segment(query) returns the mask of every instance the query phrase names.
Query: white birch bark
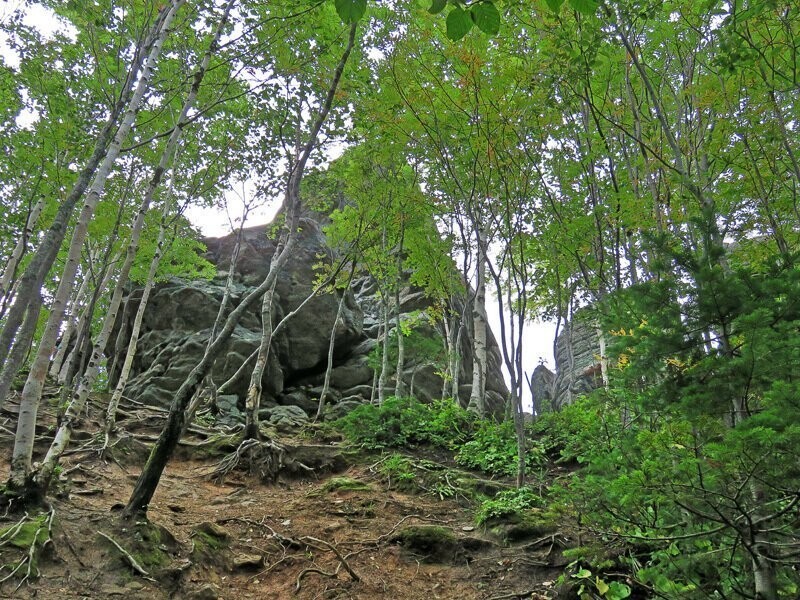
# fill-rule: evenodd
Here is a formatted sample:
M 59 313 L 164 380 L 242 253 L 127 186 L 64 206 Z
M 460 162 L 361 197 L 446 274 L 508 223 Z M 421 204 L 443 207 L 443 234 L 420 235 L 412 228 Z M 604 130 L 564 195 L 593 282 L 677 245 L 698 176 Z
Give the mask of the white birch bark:
M 259 427 L 258 414 L 260 406 L 263 385 L 262 384 L 264 374 L 268 364 L 273 336 L 272 313 L 277 277 L 275 277 L 272 285 L 265 293 L 262 300 L 261 314 L 262 326 L 262 334 L 254 368 L 252 372 L 245 402 L 245 426 L 244 439 L 260 439 Z M 276 251 L 270 266 L 270 271 L 276 268 L 277 260 L 280 256 L 281 250 L 280 245 Z
M 13 294 L 13 287 L 19 263 L 25 252 L 28 244 L 33 234 L 34 228 L 45 205 L 45 201 L 42 197 L 34 206 L 31 210 L 27 218 L 22 234 L 16 244 L 0 277 L 0 315 L 2 315 Z
M 229 0 L 225 7 L 208 48 L 195 72 L 192 85 L 185 100 L 176 124 L 165 147 L 146 194 L 146 201 L 148 206 L 166 171 L 172 163 L 184 130 L 188 123 L 188 115 L 194 106 L 202 83 L 211 61 L 218 48 L 219 41 L 229 18 L 230 13 L 236 0 Z M 107 411 L 105 431 L 107 444 L 109 434 L 113 430 L 117 408 L 130 373 L 144 313 L 163 252 L 163 246 L 166 234 L 166 226 L 171 202 L 165 200 L 156 252 L 150 266 L 146 287 L 136 316 L 129 346 L 119 379 Z M 229 294 L 229 287 L 226 287 L 226 296 L 220 309 L 220 315 L 223 311 Z M 219 314 L 213 327 L 216 327 L 220 317 Z M 171 189 L 168 198 L 172 198 Z M 229 275 L 229 284 L 233 277 Z M 236 251 L 238 254 L 238 241 Z
M 155 252 L 150 264 L 147 278 L 131 330 L 125 358 L 113 393 L 107 409 L 105 423 L 105 440 L 104 449 L 108 444 L 110 434 L 114 429 L 117 409 L 128 381 L 137 349 L 138 341 L 144 315 L 155 281 L 156 274 L 162 257 L 166 239 L 168 219 L 171 208 L 171 194 L 168 194 L 169 200 L 165 200 Z
M 64 381 L 59 375 L 62 369 L 62 366 L 66 366 L 66 359 L 70 344 L 70 340 L 75 332 L 78 323 L 81 316 L 78 308 L 82 300 L 85 296 L 90 278 L 83 278 L 81 284 L 77 289 L 70 303 L 71 309 L 61 336 L 61 341 L 57 349 L 50 367 L 49 373 L 51 377 L 58 378 L 59 383 L 63 385 Z
M 93 298 L 82 310 L 78 322 L 74 345 L 58 373 L 58 383 L 71 385 L 79 367 L 77 363 L 84 358 L 80 355 L 84 350 L 88 350 L 87 344 L 89 340 L 87 339 L 91 326 L 92 315 L 94 311 L 96 298 Z M 98 295 L 107 288 L 114 274 L 114 270 L 109 267 L 106 271 L 95 295 Z M 121 252 L 117 252 L 109 262 L 109 266 L 119 260 Z M 69 396 L 65 386 L 62 390 L 63 400 L 60 404 L 64 404 Z M 59 417 L 64 416 L 59 413 Z
M 388 353 L 389 355 L 389 335 L 390 331 L 389 324 L 390 323 L 388 299 L 382 293 L 381 297 L 382 301 L 383 338 L 382 343 L 382 351 L 380 373 L 378 380 L 378 404 L 381 405 L 385 402 L 385 389 L 388 376 L 389 366 Z
M 149 87 L 149 82 L 172 22 L 185 0 L 174 0 L 161 24 L 161 28 L 145 61 L 137 86 L 125 112 L 122 122 L 97 173 L 85 199 L 83 208 L 74 229 L 68 257 L 51 308 L 51 312 L 23 390 L 11 464 L 10 484 L 14 487 L 22 487 L 30 471 L 38 409 L 50 359 L 62 323 L 66 303 L 77 273 L 82 247 L 88 231 L 88 226 L 120 150 L 131 129 L 146 91 Z
M 468 408 L 472 412 L 480 416 L 486 415 L 485 393 L 487 362 L 487 321 L 485 301 L 486 286 L 485 282 L 486 276 L 486 243 L 480 229 L 476 227 L 476 234 L 478 250 L 478 259 L 476 267 L 476 292 L 473 304 L 473 361 L 472 388 Z
M 315 421 L 321 419 L 324 413 L 326 399 L 329 389 L 332 370 L 337 326 L 341 320 L 345 302 L 356 268 L 356 264 L 353 260 L 346 286 L 342 289 L 342 294 L 337 307 L 337 312 L 331 330 L 328 349 L 326 370 L 322 389 L 319 400 L 318 409 L 315 417 Z

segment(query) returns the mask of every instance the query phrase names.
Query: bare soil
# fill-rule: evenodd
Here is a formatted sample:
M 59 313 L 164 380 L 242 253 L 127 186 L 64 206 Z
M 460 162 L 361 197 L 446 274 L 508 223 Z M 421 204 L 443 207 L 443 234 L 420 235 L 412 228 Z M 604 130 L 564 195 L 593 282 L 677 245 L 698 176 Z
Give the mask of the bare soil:
M 0 585 L 0 598 L 76 599 L 90 598 L 226 600 L 243 599 L 386 599 L 397 600 L 555 598 L 556 580 L 566 562 L 560 552 L 568 540 L 552 531 L 507 543 L 474 524 L 474 509 L 462 498 L 398 490 L 374 468 L 380 457 L 356 457 L 343 453 L 342 441 L 301 437 L 295 432 L 273 432 L 275 440 L 293 449 L 314 471 L 299 470 L 271 484 L 236 470 L 219 483 L 208 476 L 225 452 L 202 427 L 191 431 L 164 475 L 148 512 L 149 523 L 123 528 L 116 514 L 127 499 L 164 415 L 152 409 L 128 406 L 120 424 L 123 438 L 105 458 L 97 455 L 99 420 L 87 419 L 78 432 L 50 501 L 55 514 L 51 538 L 30 577 L 21 582 L 20 572 Z M 9 565 L 24 558 L 24 549 L 0 546 L 0 565 Z M 0 437 L 4 479 L 12 446 L 7 432 Z M 7 431 L 13 424 L 14 403 L 0 417 L 0 425 Z M 20 515 L 0 515 L 0 529 L 20 520 Z M 56 423 L 52 415 L 43 417 L 43 434 Z M 101 399 L 96 399 L 95 414 L 100 414 Z

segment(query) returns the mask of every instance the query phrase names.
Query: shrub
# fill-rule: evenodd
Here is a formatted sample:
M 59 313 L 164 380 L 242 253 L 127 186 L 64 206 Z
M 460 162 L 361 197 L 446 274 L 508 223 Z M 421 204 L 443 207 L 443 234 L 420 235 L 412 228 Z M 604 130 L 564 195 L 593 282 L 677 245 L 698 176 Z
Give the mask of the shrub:
M 494 475 L 512 477 L 516 475 L 518 465 L 516 436 L 513 423 L 509 421 L 501 423 L 489 421 L 482 421 L 472 436 L 472 439 L 463 444 L 456 455 L 455 459 L 458 464 L 466 467 L 478 469 Z
M 465 411 L 449 400 L 443 400 L 430 404 L 423 404 L 413 398 L 390 397 L 381 405 L 362 405 L 335 422 L 335 426 L 351 441 L 367 449 L 374 450 L 429 444 L 447 448 L 453 448 L 468 438 L 472 428 L 473 418 Z
M 511 515 L 518 514 L 535 507 L 541 507 L 543 504 L 541 497 L 535 493 L 533 489 L 529 487 L 523 487 L 521 488 L 501 491 L 492 499 L 484 501 L 476 514 L 476 522 L 480 525 L 491 519 L 510 516 Z

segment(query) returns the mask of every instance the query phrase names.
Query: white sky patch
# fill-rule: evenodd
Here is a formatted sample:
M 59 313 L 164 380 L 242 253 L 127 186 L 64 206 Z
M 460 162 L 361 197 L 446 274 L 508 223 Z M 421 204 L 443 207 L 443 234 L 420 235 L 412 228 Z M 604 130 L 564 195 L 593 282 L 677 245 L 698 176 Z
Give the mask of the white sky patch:
M 60 34 L 74 41 L 77 36 L 77 29 L 67 20 L 59 17 L 49 9 L 37 4 L 26 6 L 24 0 L 5 0 L 0 8 L 0 21 L 6 22 L 17 10 L 22 10 L 24 14 L 22 21 L 24 25 L 35 29 L 47 40 L 51 40 Z M 15 70 L 19 68 L 21 60 L 20 56 L 9 46 L 10 40 L 8 33 L 0 30 L 0 55 L 5 65 Z

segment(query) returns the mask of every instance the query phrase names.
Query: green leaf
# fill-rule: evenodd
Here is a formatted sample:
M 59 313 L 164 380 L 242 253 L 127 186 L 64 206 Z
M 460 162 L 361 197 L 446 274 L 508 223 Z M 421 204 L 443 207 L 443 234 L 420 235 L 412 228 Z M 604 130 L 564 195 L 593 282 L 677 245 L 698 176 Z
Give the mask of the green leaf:
M 468 13 L 459 7 L 454 7 L 448 15 L 446 21 L 447 37 L 453 41 L 457 41 L 464 37 L 471 29 L 473 25 L 472 19 Z
M 578 579 L 586 579 L 591 577 L 593 573 L 589 570 L 584 568 L 582 568 L 576 573 L 575 573 L 574 577 Z
M 447 4 L 447 0 L 433 0 L 432 4 L 428 11 L 431 14 L 437 14 L 444 10 Z
M 572 8 L 578 12 L 587 15 L 594 15 L 599 7 L 600 1 L 598 0 L 569 0 L 569 3 Z M 550 3 L 548 0 L 548 4 Z
M 632 592 L 630 587 L 626 584 L 614 581 L 609 584 L 609 589 L 605 597 L 609 600 L 623 600 L 631 595 Z
M 492 1 L 484 1 L 472 6 L 470 10 L 470 15 L 473 22 L 477 25 L 480 30 L 489 35 L 495 35 L 499 32 L 501 19 L 500 13 Z
M 561 7 L 564 1 L 565 0 L 546 0 L 548 6 L 555 14 L 559 13 Z
M 605 595 L 610 589 L 608 584 L 607 584 L 598 576 L 596 578 L 595 585 L 600 595 Z
M 366 0 L 335 0 L 335 7 L 338 14 L 345 23 L 353 23 L 362 18 L 366 10 Z

